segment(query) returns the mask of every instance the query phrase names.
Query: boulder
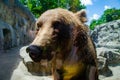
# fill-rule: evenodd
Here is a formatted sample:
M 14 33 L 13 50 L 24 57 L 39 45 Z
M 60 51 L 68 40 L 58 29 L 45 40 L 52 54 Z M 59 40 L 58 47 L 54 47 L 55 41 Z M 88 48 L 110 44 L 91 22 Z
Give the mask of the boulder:
M 37 63 L 33 62 L 29 56 L 28 52 L 27 54 L 26 52 L 26 48 L 27 46 L 23 47 L 20 49 L 20 55 L 22 59 L 22 60 L 19 64 L 17 68 L 13 71 L 13 73 L 11 77 L 11 80 L 53 80 L 52 76 L 51 75 L 51 71 L 49 65 L 46 66 L 48 67 L 46 67 L 42 65 L 40 64 L 42 63 Z M 44 64 L 46 64 L 45 61 Z
M 120 75 L 119 71 L 120 67 L 120 20 L 115 20 L 113 21 L 99 25 L 95 27 L 95 29 L 91 32 L 91 36 L 96 46 L 96 48 L 98 59 L 98 65 L 100 77 L 100 80 L 118 80 L 120 79 L 119 76 L 120 78 L 119 74 Z
M 111 22 L 106 23 L 96 26 L 94 30 L 92 31 L 91 35 L 97 47 L 104 47 L 114 49 L 120 49 L 120 20 L 116 20 Z
M 33 75 L 29 72 L 28 71 L 28 70 L 24 63 L 21 61 L 18 66 L 14 71 L 12 75 L 10 80 L 53 80 L 52 77 L 53 76 L 41 76 Z
M 100 80 L 119 80 L 120 78 L 120 60 L 120 20 L 115 20 L 117 21 L 114 21 L 97 26 L 93 32 L 92 31 L 92 35 L 91 35 L 95 43 L 97 48 L 96 47 L 98 59 L 98 64 L 99 76 Z M 29 56 L 30 55 L 26 53 L 26 48 L 28 46 L 21 48 L 20 53 L 20 57 L 21 55 L 22 60 L 18 66 L 18 68 L 14 70 L 11 80 L 42 80 L 52 80 L 52 77 L 48 76 L 51 75 L 51 71 L 50 69 L 51 65 L 46 61 L 45 61 L 38 63 L 33 62 Z M 47 66 L 48 66 L 50 67 L 46 67 Z
M 32 61 L 32 59 L 30 58 L 28 53 L 26 53 L 26 47 L 28 46 L 26 46 L 20 49 L 20 55 L 24 64 L 27 68 L 28 72 L 29 72 L 34 75 L 38 75 L 42 76 L 45 75 L 43 76 L 47 75 L 51 75 L 51 67 L 50 63 L 45 60 L 42 61 L 38 63 Z
M 107 59 L 109 65 L 110 64 L 114 64 L 112 65 L 120 63 L 120 53 L 117 52 L 120 50 L 114 50 L 116 51 L 112 50 L 105 50 L 107 51 L 103 51 L 98 55 L 101 56 Z
M 114 75 L 112 73 L 112 72 L 108 66 L 108 64 L 107 59 L 102 57 L 98 57 L 98 67 L 99 75 L 106 76 L 106 77 Z

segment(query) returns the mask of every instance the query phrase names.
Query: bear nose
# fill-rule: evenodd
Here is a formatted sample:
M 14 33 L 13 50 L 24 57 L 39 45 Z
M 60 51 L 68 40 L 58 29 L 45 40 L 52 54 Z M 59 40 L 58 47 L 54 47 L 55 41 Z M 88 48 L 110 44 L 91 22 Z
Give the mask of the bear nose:
M 42 51 L 41 47 L 39 46 L 34 45 L 30 45 L 30 46 L 26 48 L 26 52 L 29 53 L 31 52 L 36 53 L 41 53 Z
M 29 55 L 32 59 L 33 61 L 38 62 L 40 61 L 42 56 L 42 52 L 43 52 L 41 47 L 39 46 L 34 45 L 30 45 L 30 46 L 26 48 L 26 52 L 30 54 Z

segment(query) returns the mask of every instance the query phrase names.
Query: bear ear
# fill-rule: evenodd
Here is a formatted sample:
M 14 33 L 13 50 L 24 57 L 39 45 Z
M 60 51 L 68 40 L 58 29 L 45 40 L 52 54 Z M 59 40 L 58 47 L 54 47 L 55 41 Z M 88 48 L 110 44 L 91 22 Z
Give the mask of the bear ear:
M 81 10 L 75 13 L 75 16 L 83 23 L 87 22 L 86 10 L 84 9 Z

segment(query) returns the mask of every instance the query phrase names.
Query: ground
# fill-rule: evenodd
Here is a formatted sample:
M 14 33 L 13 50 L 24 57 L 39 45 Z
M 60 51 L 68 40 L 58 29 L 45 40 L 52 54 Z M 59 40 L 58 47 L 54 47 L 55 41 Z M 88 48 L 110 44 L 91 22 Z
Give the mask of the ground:
M 0 80 L 10 80 L 10 78 L 14 69 L 18 66 L 19 60 L 20 62 L 19 49 L 22 47 L 16 47 L 18 48 L 13 48 L 9 50 L 5 51 L 0 51 Z
M 17 67 L 21 59 L 19 55 L 19 49 L 22 47 L 18 47 L 16 48 L 12 48 L 12 49 L 5 52 L 1 52 L 0 50 L 0 62 L 1 60 L 0 67 L 0 80 L 10 80 L 10 78 L 14 69 Z M 120 65 L 115 67 L 110 66 L 110 70 L 111 68 L 113 72 L 113 76 L 107 78 L 101 79 L 99 80 L 119 80 L 120 78 L 120 70 L 119 72 L 120 68 Z

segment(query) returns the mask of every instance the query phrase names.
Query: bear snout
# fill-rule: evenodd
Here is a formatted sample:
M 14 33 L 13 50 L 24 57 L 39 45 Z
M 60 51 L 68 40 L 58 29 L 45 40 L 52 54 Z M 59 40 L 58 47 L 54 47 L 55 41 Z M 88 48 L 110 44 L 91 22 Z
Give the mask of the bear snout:
M 34 45 L 30 45 L 30 46 L 26 48 L 26 52 L 30 54 L 29 55 L 33 61 L 38 62 L 40 62 L 42 58 L 42 52 L 43 52 L 41 47 L 39 46 Z

